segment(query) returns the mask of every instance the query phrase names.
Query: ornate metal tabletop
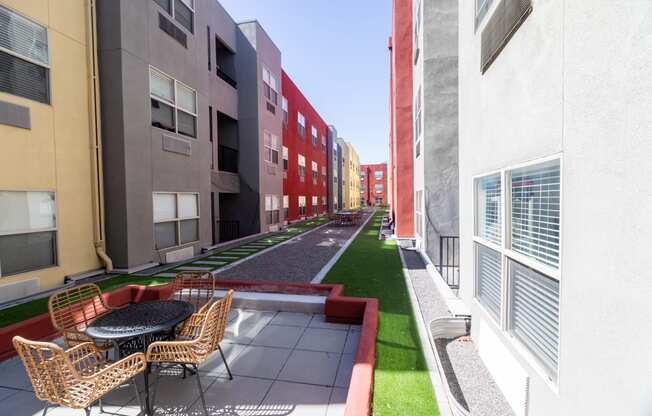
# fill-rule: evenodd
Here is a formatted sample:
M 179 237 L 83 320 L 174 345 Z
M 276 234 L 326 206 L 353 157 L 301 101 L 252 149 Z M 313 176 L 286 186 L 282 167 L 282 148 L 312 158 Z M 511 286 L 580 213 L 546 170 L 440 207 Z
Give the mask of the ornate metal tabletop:
M 192 315 L 194 311 L 194 306 L 187 302 L 175 300 L 161 300 L 132 304 L 114 311 L 95 320 L 86 330 L 86 334 L 93 339 L 108 340 L 117 340 L 131 338 L 168 331 Z

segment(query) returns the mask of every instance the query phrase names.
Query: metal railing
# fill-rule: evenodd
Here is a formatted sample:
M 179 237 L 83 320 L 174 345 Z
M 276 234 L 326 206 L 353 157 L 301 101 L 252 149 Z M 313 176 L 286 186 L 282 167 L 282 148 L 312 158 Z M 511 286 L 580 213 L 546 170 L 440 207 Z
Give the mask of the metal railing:
M 240 238 L 239 227 L 239 221 L 233 220 L 216 220 L 217 229 L 219 230 L 219 242 L 224 242 L 234 240 Z
M 439 262 L 436 266 L 439 272 L 450 288 L 454 289 L 459 289 L 459 236 L 440 236 L 439 257 Z
M 238 173 L 238 158 L 239 154 L 238 150 L 227 147 L 219 144 L 218 149 L 218 170 L 233 173 Z

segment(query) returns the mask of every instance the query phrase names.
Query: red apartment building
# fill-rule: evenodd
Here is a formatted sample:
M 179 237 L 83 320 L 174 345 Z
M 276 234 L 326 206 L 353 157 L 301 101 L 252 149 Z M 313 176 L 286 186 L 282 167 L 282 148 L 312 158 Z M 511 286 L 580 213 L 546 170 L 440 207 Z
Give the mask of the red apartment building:
M 282 134 L 284 179 L 283 184 L 284 195 L 283 200 L 286 221 L 291 222 L 305 218 L 323 214 L 327 212 L 327 181 L 328 175 L 327 168 L 327 125 L 289 76 L 283 70 L 281 87 L 282 91 L 283 130 Z
M 414 238 L 415 234 L 414 211 L 414 187 L 413 174 L 414 170 L 413 141 L 413 49 L 412 0 L 393 0 L 392 36 L 389 41 L 390 65 L 390 164 L 389 172 L 391 188 L 390 207 L 395 224 L 395 233 L 398 238 Z
M 388 191 L 387 182 L 387 163 L 380 164 L 366 164 L 360 166 L 360 179 L 361 207 L 370 206 L 383 205 L 387 204 L 387 195 Z

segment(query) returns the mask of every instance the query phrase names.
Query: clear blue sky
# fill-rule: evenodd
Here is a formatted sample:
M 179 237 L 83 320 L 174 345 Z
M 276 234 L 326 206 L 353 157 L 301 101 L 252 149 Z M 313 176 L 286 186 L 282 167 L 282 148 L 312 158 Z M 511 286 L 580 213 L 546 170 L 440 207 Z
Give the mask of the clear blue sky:
M 328 124 L 334 124 L 340 136 L 353 143 L 358 151 L 362 163 L 385 162 L 388 158 L 388 106 L 389 76 L 387 42 L 391 29 L 391 0 L 218 0 L 236 21 L 257 19 L 282 51 L 283 67 Z

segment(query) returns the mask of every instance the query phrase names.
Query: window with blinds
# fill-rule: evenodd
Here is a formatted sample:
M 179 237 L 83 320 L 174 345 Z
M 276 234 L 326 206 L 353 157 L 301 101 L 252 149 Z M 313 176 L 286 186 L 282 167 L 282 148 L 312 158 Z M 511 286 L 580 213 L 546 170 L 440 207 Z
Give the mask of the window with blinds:
M 539 359 L 549 372 L 552 378 L 556 377 L 558 358 L 559 336 L 559 281 L 548 277 L 532 269 L 510 260 L 509 265 L 511 286 L 510 295 L 510 315 L 509 326 L 512 333 Z
M 197 100 L 196 91 L 174 79 L 151 67 L 150 74 L 151 122 L 152 126 L 194 138 L 197 138 Z
M 46 28 L 19 15 L 4 7 L 0 6 L 0 91 L 48 104 L 50 103 L 49 80 L 49 61 L 48 38 Z
M 511 248 L 515 251 L 530 256 L 547 265 L 557 268 L 559 267 L 560 246 L 560 163 L 558 159 L 540 164 L 517 169 L 510 172 L 511 180 Z
M 476 243 L 476 295 L 481 304 L 484 305 L 496 321 L 500 323 L 502 296 L 501 282 L 502 280 L 501 253 Z
M 476 212 L 476 235 L 480 237 L 496 244 L 500 244 L 502 239 L 502 233 L 501 229 L 502 225 L 501 210 L 502 205 L 501 196 L 501 174 L 495 174 L 476 179 L 476 199 L 477 203 Z

